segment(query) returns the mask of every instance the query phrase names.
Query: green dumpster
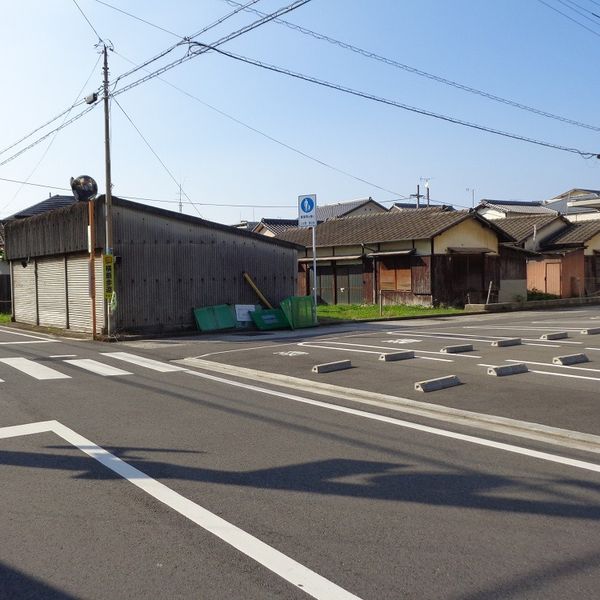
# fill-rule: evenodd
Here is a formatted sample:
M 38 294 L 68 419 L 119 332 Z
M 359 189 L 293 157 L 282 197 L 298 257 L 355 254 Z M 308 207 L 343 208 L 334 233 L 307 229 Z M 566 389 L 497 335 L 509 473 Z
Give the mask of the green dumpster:
M 281 308 L 290 324 L 293 329 L 311 327 L 318 325 L 313 299 L 311 296 L 294 296 L 284 299 L 280 304 Z

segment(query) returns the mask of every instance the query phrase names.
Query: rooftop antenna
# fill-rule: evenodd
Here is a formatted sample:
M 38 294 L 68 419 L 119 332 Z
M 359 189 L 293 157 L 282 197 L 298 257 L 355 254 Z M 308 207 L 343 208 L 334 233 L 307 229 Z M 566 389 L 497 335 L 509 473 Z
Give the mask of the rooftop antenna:
M 420 181 L 425 183 L 424 184 L 426 189 L 426 204 L 428 208 L 430 205 L 430 185 L 429 183 L 432 178 L 428 177 L 422 177 L 421 176 Z
M 466 193 L 467 192 L 471 192 L 472 208 L 474 208 L 475 204 L 475 188 L 465 188 Z

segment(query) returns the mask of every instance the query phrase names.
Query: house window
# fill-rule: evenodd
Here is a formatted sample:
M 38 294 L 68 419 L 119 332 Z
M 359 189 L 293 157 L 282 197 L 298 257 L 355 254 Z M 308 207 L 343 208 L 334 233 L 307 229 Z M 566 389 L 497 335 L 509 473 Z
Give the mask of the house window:
M 384 259 L 380 262 L 380 289 L 384 290 L 403 291 L 412 291 L 411 278 L 410 257 L 402 256 L 397 257 L 391 257 Z

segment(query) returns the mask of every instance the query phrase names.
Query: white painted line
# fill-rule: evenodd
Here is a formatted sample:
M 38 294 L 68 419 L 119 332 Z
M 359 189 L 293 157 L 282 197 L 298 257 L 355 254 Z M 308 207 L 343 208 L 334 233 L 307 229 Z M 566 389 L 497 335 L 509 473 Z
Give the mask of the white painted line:
M 360 600 L 360 598 L 344 589 L 243 530 L 183 496 L 107 451 L 69 428 L 56 421 L 51 421 L 0 429 L 0 439 L 35 433 L 52 432 L 110 470 L 123 478 L 157 500 L 217 537 L 281 577 L 299 590 L 319 600 Z
M 51 355 L 50 358 L 74 358 L 78 356 L 75 354 L 65 354 L 63 355 Z
M 575 467 L 597 472 L 600 472 L 600 464 L 590 463 L 552 454 L 465 434 L 454 432 L 365 411 L 328 403 L 253 385 L 191 370 L 187 370 L 191 375 L 247 390 L 291 400 L 297 402 L 322 408 L 333 411 L 360 417 L 447 438 L 455 439 L 465 442 L 497 449 L 542 460 Z
M 580 367 L 565 365 L 561 365 L 553 363 L 535 362 L 536 361 L 521 360 L 507 359 L 507 362 L 524 362 L 530 364 L 541 366 L 546 366 L 554 368 L 566 369 L 581 370 L 591 372 L 595 372 L 600 373 L 600 369 L 589 368 L 585 367 Z
M 527 343 L 522 345 L 534 346 L 547 347 L 555 348 L 559 348 L 561 346 L 557 344 L 532 343 Z
M 377 351 L 372 351 L 356 349 L 342 348 L 336 346 L 314 345 L 307 342 L 298 343 L 299 346 L 313 348 L 334 350 L 338 351 L 349 352 L 361 353 L 372 354 L 381 354 Z
M 583 380 L 600 381 L 600 377 L 590 377 L 578 375 L 563 373 L 550 372 L 546 371 L 535 370 L 531 370 L 528 372 L 547 375 L 563 377 L 568 378 L 574 378 Z
M 266 345 L 254 347 L 247 347 L 206 353 L 194 358 L 203 358 L 216 355 L 229 353 L 242 352 L 254 350 L 270 348 L 291 345 L 295 345 L 296 341 L 288 343 L 282 343 Z
M 548 327 L 536 327 L 514 326 L 496 326 L 493 325 L 489 326 L 464 326 L 464 328 L 471 329 L 501 330 L 519 330 L 523 331 L 527 330 L 536 331 L 548 331 Z M 577 327 L 578 328 L 564 328 L 565 331 L 570 331 L 579 332 L 581 328 Z
M 414 357 L 417 359 L 444 362 L 455 362 L 454 360 L 450 359 L 441 358 L 433 357 L 419 356 Z
M 38 340 L 18 341 L 4 342 L 0 342 L 0 345 L 6 346 L 9 345 L 15 345 L 32 344 L 36 344 L 55 343 L 59 341 L 57 340 L 49 340 L 45 339 L 43 340 Z
M 91 359 L 73 359 L 71 360 L 65 360 L 64 362 L 102 376 L 111 376 L 132 375 L 132 373 L 102 363 Z
M 16 331 L 12 328 L 0 326 L 0 332 L 14 335 L 19 336 L 30 338 L 38 340 L 51 341 L 61 341 L 59 340 L 49 340 L 49 336 L 45 337 L 38 335 L 29 334 L 18 331 Z
M 44 365 L 21 357 L 16 357 L 14 358 L 8 358 L 0 359 L 0 362 L 12 367 L 38 380 L 46 380 L 67 379 L 71 377 Z
M 352 346 L 364 348 L 370 348 L 382 350 L 390 350 L 390 346 L 379 346 L 364 344 L 356 344 L 345 342 L 333 342 L 342 346 Z M 429 351 L 418 349 L 414 349 L 415 353 L 422 353 L 440 355 L 444 355 L 445 353 L 433 351 Z M 455 357 L 475 359 L 480 359 L 481 356 L 474 355 L 459 354 Z M 323 347 L 317 345 L 321 342 L 315 341 L 313 347 Z M 307 342 L 302 342 L 297 345 L 303 346 L 307 345 Z M 342 348 L 336 347 L 336 349 L 342 350 Z
M 430 333 L 406 332 L 411 335 L 419 336 L 428 338 L 445 339 L 454 339 L 462 341 L 465 340 L 483 342 L 488 342 L 505 339 L 511 339 L 504 336 L 485 336 L 478 338 L 475 337 L 471 334 L 449 333 L 442 335 L 438 335 L 437 332 Z M 536 338 L 530 339 L 522 337 L 523 341 L 536 342 L 535 343 L 521 344 L 524 345 L 551 347 L 561 347 L 556 344 L 550 344 L 536 343 L 540 341 Z M 570 343 L 580 344 L 582 342 L 565 342 Z M 393 332 L 386 332 L 392 335 Z
M 600 350 L 600 348 L 594 347 L 586 347 L 585 350 L 596 350 L 596 351 Z
M 104 356 L 112 358 L 160 372 L 168 372 L 183 371 L 183 368 L 171 364 L 124 352 L 117 352 L 113 353 L 102 353 Z

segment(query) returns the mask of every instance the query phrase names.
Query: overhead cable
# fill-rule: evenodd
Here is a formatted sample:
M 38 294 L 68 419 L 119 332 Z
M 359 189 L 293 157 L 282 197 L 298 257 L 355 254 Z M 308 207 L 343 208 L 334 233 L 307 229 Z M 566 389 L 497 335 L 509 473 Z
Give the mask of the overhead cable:
M 597 152 L 588 152 L 573 148 L 547 142 L 481 125 L 409 105 L 393 100 L 320 79 L 256 60 L 203 44 L 199 42 L 193 42 L 232 59 L 267 70 L 312 83 L 324 87 L 405 110 L 459 125 L 505 137 L 533 144 L 579 155 L 584 158 L 600 157 Z
M 170 177 L 179 188 L 184 195 L 193 206 L 198 213 L 200 217 L 202 217 L 196 205 L 189 197 L 186 192 L 182 189 L 180 184 L 166 165 L 137 126 L 132 119 L 117 100 L 113 98 L 113 100 L 129 122 L 133 127 L 149 149 Z
M 94 0 L 98 3 L 114 10 L 136 20 L 169 34 L 173 36 L 181 39 L 183 36 L 177 34 L 161 26 L 157 25 L 135 15 L 102 0 Z
M 159 75 L 158 79 L 175 90 L 236 123 L 293 152 L 303 157 L 313 161 L 325 167 L 375 188 L 397 196 L 403 198 L 407 197 L 351 173 L 335 166 L 307 153 L 260 130 L 214 106 L 202 100 L 193 94 L 173 84 Z M 119 56 L 128 62 L 132 62 L 120 53 L 114 52 Z
M 93 25 L 79 5 L 76 0 L 72 0 L 75 5 L 85 20 L 93 31 L 97 37 L 99 42 L 102 43 L 102 39 L 101 37 Z
M 553 6 L 549 4 L 543 0 L 537 0 L 542 4 L 554 11 L 583 28 L 595 35 L 600 37 L 600 33 L 575 19 Z
M 133 82 L 113 92 L 113 96 L 121 94 L 164 73 L 169 70 L 202 54 L 206 53 L 210 48 L 219 46 L 245 34 L 269 22 L 277 17 L 295 10 L 311 1 L 312 0 L 295 0 L 294 2 L 271 13 L 221 38 L 209 46 L 191 41 L 189 42 L 190 46 L 196 46 L 195 51 L 190 51 L 183 57 L 168 64 Z M 145 63 L 138 67 L 143 68 Z
M 122 79 L 127 77 L 153 63 L 167 55 L 186 42 L 193 39 L 217 26 L 247 8 L 261 0 L 249 0 L 249 1 L 213 22 L 203 28 L 190 36 L 183 37 L 179 42 L 171 46 L 160 53 L 138 65 L 132 69 L 118 76 L 115 81 L 115 85 Z
M 272 20 L 291 29 L 319 40 L 324 41 L 368 58 L 425 78 L 507 105 L 545 117 L 594 131 L 600 131 L 600 126 L 592 125 L 558 115 L 508 99 L 465 85 L 402 63 L 340 40 L 295 24 L 280 18 Z M 265 14 L 255 8 L 247 7 L 242 10 L 259 15 Z M 223 0 L 232 6 L 242 6 L 239 2 L 232 0 Z

